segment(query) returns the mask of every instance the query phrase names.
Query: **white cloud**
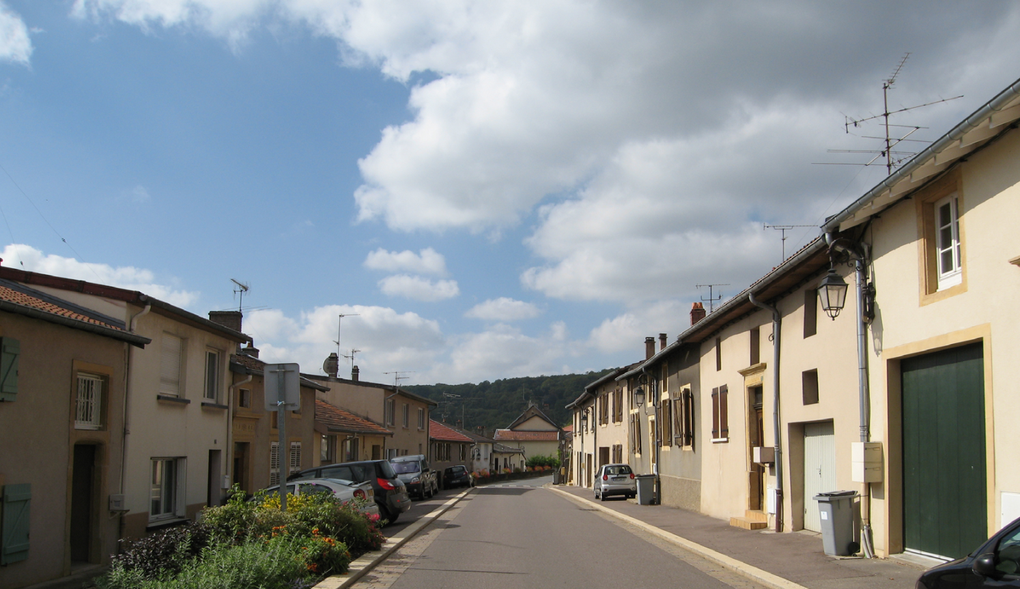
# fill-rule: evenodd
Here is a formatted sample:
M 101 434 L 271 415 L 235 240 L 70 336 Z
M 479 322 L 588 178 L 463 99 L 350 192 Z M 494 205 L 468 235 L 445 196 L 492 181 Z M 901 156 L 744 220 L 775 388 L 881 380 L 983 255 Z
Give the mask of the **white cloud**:
M 168 285 L 158 283 L 152 271 L 131 267 L 112 267 L 105 264 L 83 263 L 71 258 L 66 258 L 52 254 L 46 255 L 30 246 L 21 244 L 11 244 L 6 246 L 0 256 L 5 266 L 14 267 L 28 271 L 102 284 L 142 292 L 165 302 L 184 308 L 194 303 L 199 298 L 199 293 L 180 290 Z
M 141 185 L 137 185 L 131 192 L 131 197 L 134 202 L 139 203 L 145 203 L 150 201 L 151 197 L 148 191 L 145 187 Z
M 534 304 L 516 300 L 505 297 L 488 300 L 475 306 L 465 313 L 465 317 L 494 321 L 507 322 L 533 318 L 538 316 L 541 312 Z
M 417 254 L 408 250 L 400 252 L 392 252 L 380 248 L 368 254 L 364 263 L 365 268 L 390 272 L 409 272 L 417 274 L 429 274 L 441 276 L 445 276 L 447 272 L 444 256 L 438 253 L 432 248 L 423 249 Z
M 6 61 L 27 66 L 30 64 L 30 60 L 33 50 L 28 28 L 20 16 L 9 8 L 4 2 L 0 1 L 0 61 Z
M 383 293 L 389 296 L 394 296 L 427 302 L 433 302 L 453 298 L 459 295 L 459 288 L 456 281 L 450 280 L 439 280 L 434 282 L 417 276 L 403 275 L 388 276 L 378 282 L 379 286 Z
M 644 358 L 644 342 L 646 337 L 654 337 L 658 350 L 659 333 L 666 333 L 668 343 L 673 343 L 678 335 L 690 327 L 690 314 L 691 304 L 672 299 L 667 299 L 644 306 L 637 306 L 618 316 L 605 320 L 590 332 L 586 345 L 602 353 L 608 354 L 631 351 L 632 361 Z
M 535 337 L 523 334 L 520 330 L 501 324 L 480 333 L 463 335 L 457 338 L 449 352 L 449 363 L 439 363 L 423 376 L 426 382 L 478 382 L 489 379 L 542 374 L 559 374 L 562 369 L 562 360 L 574 348 L 567 339 L 566 329 L 562 323 L 557 322 L 550 326 L 548 332 Z

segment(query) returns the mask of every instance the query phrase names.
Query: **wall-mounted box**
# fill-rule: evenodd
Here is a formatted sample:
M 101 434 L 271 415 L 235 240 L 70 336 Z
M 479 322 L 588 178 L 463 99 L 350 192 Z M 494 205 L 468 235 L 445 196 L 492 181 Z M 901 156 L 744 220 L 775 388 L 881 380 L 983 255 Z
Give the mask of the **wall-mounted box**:
M 852 481 L 863 483 L 883 482 L 883 451 L 881 442 L 853 442 L 851 459 L 852 465 Z
M 120 512 L 127 511 L 127 508 L 125 506 L 125 496 L 122 494 L 111 494 L 109 497 L 109 510 L 112 512 Z
M 752 454 L 752 461 L 761 464 L 771 464 L 775 462 L 775 447 L 753 447 Z

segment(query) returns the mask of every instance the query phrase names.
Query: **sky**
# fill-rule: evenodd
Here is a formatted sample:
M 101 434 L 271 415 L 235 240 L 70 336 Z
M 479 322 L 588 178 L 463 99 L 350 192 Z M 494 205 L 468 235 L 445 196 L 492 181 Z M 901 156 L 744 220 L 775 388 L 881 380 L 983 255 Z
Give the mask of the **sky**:
M 885 130 L 875 120 L 845 125 L 883 112 L 882 83 L 896 75 L 888 97 L 890 111 L 962 96 L 892 116 L 894 124 L 920 127 L 900 147 L 917 152 L 1020 77 L 1020 3 L 1001 1 L 770 2 L 373 0 L 0 0 L 0 255 L 3 265 L 137 290 L 198 314 L 243 308 L 244 329 L 267 362 L 299 362 L 303 372 L 318 374 L 329 352 L 342 352 L 341 377 L 356 363 L 364 381 L 407 384 L 457 383 L 602 370 L 643 359 L 645 337 L 666 333 L 670 341 L 689 326 L 692 302 L 711 307 L 738 293 L 819 234 L 818 226 L 883 179 L 886 167 L 860 165 L 873 158 Z M 249 287 L 241 298 L 232 279 Z M 781 231 L 770 225 L 809 225 Z

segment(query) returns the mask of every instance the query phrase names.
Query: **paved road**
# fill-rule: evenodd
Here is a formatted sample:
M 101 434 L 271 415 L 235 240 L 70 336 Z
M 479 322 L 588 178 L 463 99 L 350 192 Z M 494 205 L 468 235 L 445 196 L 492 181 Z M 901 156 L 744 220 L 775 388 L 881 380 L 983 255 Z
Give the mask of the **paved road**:
M 490 589 L 570 587 L 629 589 L 633 587 L 677 587 L 758 589 L 758 585 L 665 542 L 654 540 L 637 530 L 540 487 L 550 479 L 536 479 L 478 488 L 353 586 L 362 589 Z M 427 502 L 417 502 L 410 512 L 426 513 Z M 408 524 L 412 517 L 386 530 Z

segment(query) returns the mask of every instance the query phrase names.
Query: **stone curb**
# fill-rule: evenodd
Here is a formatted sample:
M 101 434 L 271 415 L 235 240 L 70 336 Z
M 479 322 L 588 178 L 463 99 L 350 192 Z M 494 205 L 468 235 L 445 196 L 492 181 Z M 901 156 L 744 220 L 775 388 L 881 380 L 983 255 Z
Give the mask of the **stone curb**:
M 558 489 L 547 484 L 546 488 L 586 507 L 593 507 L 602 512 L 640 528 L 658 537 L 714 562 L 723 567 L 764 585 L 772 589 L 806 589 L 805 587 L 789 580 L 763 570 L 716 551 L 611 509 L 595 502 Z
M 379 551 L 367 553 L 352 562 L 347 573 L 326 578 L 315 585 L 313 589 L 343 589 L 352 585 L 430 524 L 440 517 L 462 499 L 472 492 L 474 488 L 468 488 L 445 502 L 401 531 L 398 535 L 387 539 Z

